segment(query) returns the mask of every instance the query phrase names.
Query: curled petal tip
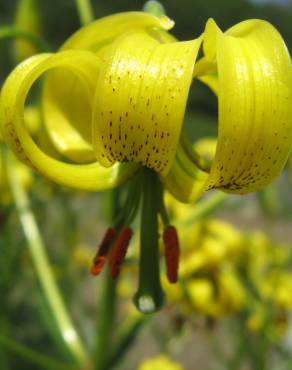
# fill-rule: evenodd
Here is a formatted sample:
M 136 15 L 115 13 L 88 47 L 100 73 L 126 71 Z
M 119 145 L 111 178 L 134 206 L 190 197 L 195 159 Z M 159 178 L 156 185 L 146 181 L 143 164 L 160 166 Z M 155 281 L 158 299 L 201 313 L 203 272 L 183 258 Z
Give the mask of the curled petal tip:
M 174 27 L 175 23 L 173 20 L 168 17 L 164 15 L 160 17 L 160 23 L 163 29 L 168 30 L 172 29 Z
M 217 39 L 220 34 L 222 34 L 222 32 L 218 26 L 217 25 L 213 18 L 209 18 L 206 24 L 204 34 L 204 42 L 203 46 L 204 52 L 206 59 L 210 61 L 215 59 L 216 55 L 217 43 Z

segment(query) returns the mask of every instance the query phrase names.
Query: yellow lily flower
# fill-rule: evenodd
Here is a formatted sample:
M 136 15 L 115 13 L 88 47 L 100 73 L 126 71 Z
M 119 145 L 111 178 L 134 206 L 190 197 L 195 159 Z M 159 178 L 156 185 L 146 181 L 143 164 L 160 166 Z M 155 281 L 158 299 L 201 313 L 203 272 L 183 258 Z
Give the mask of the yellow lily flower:
M 165 16 L 157 17 L 141 12 L 129 12 L 106 17 L 83 28 L 72 36 L 56 54 L 39 54 L 19 65 L 8 78 L 3 88 L 2 97 L 1 122 L 6 139 L 21 160 L 34 167 L 44 175 L 63 185 L 86 190 L 104 190 L 117 186 L 134 173 L 137 167 L 133 163 L 140 163 L 153 169 L 160 174 L 165 185 L 178 199 L 187 201 L 194 200 L 204 189 L 217 188 L 231 192 L 242 193 L 258 190 L 267 184 L 281 171 L 290 153 L 292 136 L 289 101 L 292 96 L 292 83 L 291 61 L 285 45 L 277 31 L 268 22 L 257 20 L 245 21 L 222 33 L 213 20 L 209 20 L 202 37 L 188 42 L 177 42 L 165 31 L 173 26 L 173 22 Z M 216 153 L 209 174 L 199 170 L 190 152 L 188 143 L 179 144 L 185 106 L 193 75 L 210 84 L 210 78 L 216 80 L 219 102 L 219 134 Z M 47 80 L 44 93 L 44 112 L 48 129 L 58 151 L 70 159 L 85 164 L 76 165 L 55 161 L 45 155 L 31 140 L 23 126 L 23 103 L 29 90 L 36 79 L 49 69 L 54 69 Z M 195 66 L 195 61 L 202 39 L 205 56 Z
M 178 42 L 167 32 L 175 23 L 165 16 L 159 17 L 142 12 L 129 12 L 102 18 L 83 28 L 69 38 L 58 52 L 35 55 L 16 67 L 4 84 L 1 94 L 0 119 L 4 137 L 20 160 L 57 183 L 82 190 L 101 191 L 117 187 L 138 172 L 142 174 L 132 181 L 123 213 L 123 223 L 118 219 L 114 228 L 108 229 L 94 263 L 93 273 L 98 274 L 103 266 L 108 250 L 114 241 L 110 258 L 110 272 L 113 277 L 117 276 L 132 234 L 129 226 L 137 212 L 140 195 L 143 194 L 141 240 L 140 285 L 136 299 L 138 306 L 145 312 L 153 311 L 162 302 L 158 266 L 158 213 L 162 217 L 165 227 L 163 237 L 166 248 L 167 276 L 172 283 L 177 280 L 179 249 L 176 231 L 169 223 L 163 203 L 161 182 L 179 201 L 190 202 L 196 200 L 204 191 L 215 188 L 228 192 L 243 194 L 260 189 L 273 180 L 283 168 L 291 149 L 292 135 L 291 114 L 292 82 L 291 59 L 281 36 L 268 22 L 257 20 L 251 20 L 240 23 L 223 33 L 212 19 L 208 21 L 204 33 L 193 41 Z M 204 81 L 219 97 L 219 131 L 215 156 L 211 162 L 194 150 L 183 129 L 184 114 L 189 91 L 194 78 Z M 46 72 L 48 73 L 44 88 L 43 105 L 45 124 L 56 149 L 66 160 L 58 160 L 36 145 L 26 128 L 23 112 L 27 96 L 34 82 Z M 203 45 L 204 57 L 196 63 L 200 46 Z M 153 279 L 142 279 L 152 267 Z M 154 302 L 148 297 L 153 294 L 160 297 Z

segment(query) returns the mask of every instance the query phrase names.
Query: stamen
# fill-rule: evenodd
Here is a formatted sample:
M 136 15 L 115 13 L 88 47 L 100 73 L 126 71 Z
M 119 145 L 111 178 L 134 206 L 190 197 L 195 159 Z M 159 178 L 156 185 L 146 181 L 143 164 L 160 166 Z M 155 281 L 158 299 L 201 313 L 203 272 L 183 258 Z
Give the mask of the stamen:
M 169 225 L 165 229 L 163 234 L 163 238 L 165 249 L 165 255 L 167 274 L 168 281 L 171 283 L 176 283 L 178 279 L 179 258 L 180 254 L 180 250 L 178 237 L 177 232 L 174 226 Z
M 106 232 L 104 237 L 99 247 L 98 246 L 98 251 L 93 261 L 93 266 L 92 264 L 91 271 L 92 275 L 96 276 L 100 274 L 105 263 L 111 244 L 115 238 L 117 233 L 115 229 L 113 228 L 109 228 Z
M 130 240 L 131 240 L 132 234 L 132 229 L 128 227 L 122 229 L 112 249 L 109 260 L 109 268 L 110 276 L 115 279 L 119 276 L 121 265 L 126 255 Z

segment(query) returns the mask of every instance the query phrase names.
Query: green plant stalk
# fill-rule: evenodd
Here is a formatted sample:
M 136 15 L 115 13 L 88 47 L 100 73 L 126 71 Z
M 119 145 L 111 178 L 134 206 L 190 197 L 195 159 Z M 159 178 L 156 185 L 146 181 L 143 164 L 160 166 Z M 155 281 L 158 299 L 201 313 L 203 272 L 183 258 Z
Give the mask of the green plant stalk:
M 8 351 L 25 360 L 29 363 L 34 364 L 43 369 L 52 370 L 77 370 L 77 368 L 59 362 L 37 352 L 32 350 L 29 348 L 13 341 L 7 338 L 0 334 L 0 346 L 7 351 Z
M 245 324 L 245 320 L 239 319 L 238 321 L 239 327 L 242 337 L 244 347 L 246 351 L 247 359 L 249 362 L 251 370 L 267 370 L 267 364 L 268 344 L 267 340 L 261 331 L 259 334 L 251 335 L 248 332 Z
M 94 358 L 95 370 L 107 370 L 107 365 L 109 361 L 111 349 L 112 335 L 113 324 L 115 320 L 117 293 L 117 287 L 118 279 L 115 280 L 110 277 L 108 269 L 105 269 L 103 276 L 103 283 L 99 306 L 99 319 L 97 323 L 96 340 Z M 109 223 L 113 223 L 115 221 L 116 217 L 120 210 L 120 189 L 114 189 L 106 195 L 105 202 L 106 206 L 104 212 Z
M 259 204 L 264 214 L 267 218 L 274 219 L 278 216 L 280 215 L 283 210 L 281 206 L 281 201 L 279 192 L 275 182 L 274 182 L 257 193 L 256 194 L 259 201 Z
M 144 177 L 143 182 L 143 194 L 140 231 L 140 251 L 139 274 L 139 284 L 138 289 L 134 297 L 134 303 L 139 310 L 144 313 L 153 313 L 158 310 L 163 306 L 165 298 L 161 285 L 160 277 L 159 252 L 158 238 L 159 238 L 158 212 L 160 204 L 160 200 L 161 194 L 159 180 L 157 174 L 151 170 L 145 167 L 143 170 Z
M 105 269 L 103 276 L 103 283 L 99 306 L 99 310 L 97 326 L 97 332 L 94 357 L 95 370 L 107 370 L 107 365 L 110 355 L 111 341 L 112 343 L 113 326 L 115 318 L 116 308 L 116 290 L 118 279 L 113 280 L 109 275 L 108 269 Z M 105 212 L 109 223 L 113 222 L 116 216 L 119 212 L 119 199 L 120 193 L 119 189 L 115 189 L 108 194 L 106 200 L 107 208 L 106 206 Z
M 161 2 L 154 0 L 150 0 L 146 2 L 143 7 L 143 11 L 144 11 L 151 14 L 156 16 L 159 17 L 163 15 L 165 15 L 165 10 Z
M 50 48 L 48 44 L 40 37 L 34 34 L 27 31 L 25 31 L 13 26 L 2 26 L 4 27 L 0 27 L 0 40 L 7 39 L 17 38 L 21 38 L 25 39 L 35 45 L 41 52 L 50 51 Z
M 80 21 L 80 22 L 83 26 L 93 21 L 94 20 L 94 16 L 90 0 L 75 0 L 76 6 L 77 8 Z
M 113 280 L 109 275 L 108 269 L 106 269 L 104 273 L 102 291 L 100 304 L 99 317 L 97 328 L 96 346 L 95 357 L 95 370 L 107 370 L 107 365 L 110 357 L 112 344 L 113 324 L 114 324 L 116 308 L 116 292 L 117 280 Z
M 190 225 L 199 220 L 207 216 L 216 210 L 221 206 L 228 196 L 228 194 L 221 192 L 216 192 L 214 194 L 199 202 L 193 207 L 192 211 L 188 217 L 184 219 L 182 219 L 175 223 L 176 226 L 186 226 Z
M 111 344 L 113 323 L 115 317 L 116 295 L 116 291 L 117 281 L 112 280 L 109 275 L 107 268 L 103 278 L 103 284 L 100 302 L 100 311 L 98 316 L 99 318 L 97 326 L 97 332 L 94 357 L 95 370 L 99 370 L 106 369 L 109 358 L 109 349 Z M 81 24 L 86 25 L 94 20 L 94 16 L 90 1 L 91 0 L 75 0 Z M 107 208 L 105 211 L 107 217 L 110 222 L 114 220 L 115 216 L 118 212 L 119 204 L 119 190 L 113 190 L 109 195 L 107 202 Z
M 63 340 L 70 353 L 77 362 L 83 365 L 88 362 L 88 356 L 80 338 L 74 326 L 65 306 L 53 274 L 41 235 L 29 203 L 29 199 L 27 193 L 18 179 L 18 174 L 15 168 L 14 160 L 11 154 L 6 152 L 4 157 L 5 159 L 8 178 L 20 220 L 27 242 L 34 266 L 38 279 L 47 301 Z
M 137 338 L 139 334 L 146 324 L 150 322 L 151 318 L 151 315 L 146 316 L 146 315 L 134 320 L 129 324 L 127 326 L 126 330 L 124 329 L 120 334 L 120 340 L 114 348 L 110 357 L 109 361 L 107 365 L 107 369 L 115 368 L 116 365 L 120 365 L 121 361 L 125 354 Z

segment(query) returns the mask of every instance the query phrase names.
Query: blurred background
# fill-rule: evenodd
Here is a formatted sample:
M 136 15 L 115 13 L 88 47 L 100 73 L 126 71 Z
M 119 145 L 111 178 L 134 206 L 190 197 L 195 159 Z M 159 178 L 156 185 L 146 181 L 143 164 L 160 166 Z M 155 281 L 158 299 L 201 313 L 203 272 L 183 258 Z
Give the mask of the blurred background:
M 131 301 L 137 285 L 138 241 L 134 241 L 117 287 L 116 315 L 112 323 L 114 334 L 112 338 L 112 352 L 103 369 L 174 370 L 292 370 L 292 175 L 292 160 L 277 181 L 260 193 L 240 197 L 228 196 L 218 199 L 215 205 L 204 211 L 200 205 L 217 195 L 210 193 L 194 207 L 182 205 L 167 196 L 166 200 L 173 222 L 179 226 L 182 250 L 180 283 L 172 287 L 162 278 L 167 297 L 167 303 L 161 312 L 146 317 L 138 313 Z M 86 346 L 93 352 L 102 326 L 99 321 L 107 308 L 102 293 L 105 277 L 94 279 L 88 272 L 96 247 L 107 226 L 104 215 L 104 195 L 78 192 L 59 187 L 22 168 L 18 172 L 29 194 L 31 205 L 49 256 L 54 276 L 60 287 L 67 307 Z M 37 280 L 30 254 L 4 173 L 0 169 L 0 370 L 77 369 L 58 333 Z M 201 34 L 208 18 L 212 17 L 223 30 L 245 19 L 258 18 L 271 22 L 281 33 L 290 51 L 292 47 L 292 0 L 166 0 L 162 2 L 168 16 L 175 20 L 174 35 L 181 40 L 189 40 Z M 57 50 L 68 37 L 81 26 L 74 0 L 39 0 L 41 25 L 40 34 L 52 50 Z M 193 140 L 203 137 L 217 137 L 217 100 L 206 87 L 196 82 L 191 90 L 185 122 Z M 144 1 L 132 0 L 91 0 L 96 19 L 117 12 L 143 9 Z M 15 46 L 11 40 L 0 39 L 0 84 L 15 65 Z M 18 2 L 14 0 L 0 0 L 0 28 L 15 22 Z M 46 364 L 47 358 L 56 358 L 66 365 Z M 30 115 L 32 122 L 38 121 L 38 113 L 32 109 Z M 46 356 L 41 360 L 36 358 L 36 352 Z M 39 100 L 32 98 L 34 104 Z

